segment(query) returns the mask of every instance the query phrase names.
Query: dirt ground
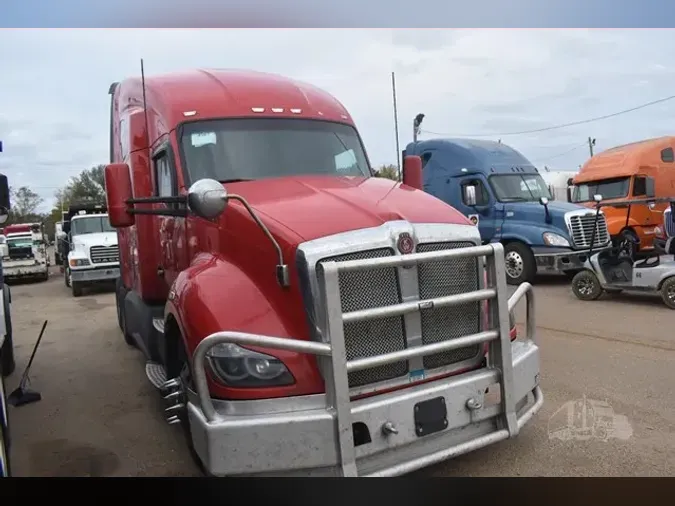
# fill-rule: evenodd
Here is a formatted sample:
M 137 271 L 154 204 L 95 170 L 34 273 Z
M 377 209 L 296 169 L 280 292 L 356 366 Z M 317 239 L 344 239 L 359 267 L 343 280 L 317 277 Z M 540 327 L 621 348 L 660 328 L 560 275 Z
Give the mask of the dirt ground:
M 675 474 L 675 398 L 671 390 L 675 384 L 675 338 L 672 330 L 675 314 L 654 297 L 624 294 L 584 303 L 573 297 L 567 281 L 551 278 L 538 281 L 536 288 L 537 333 L 542 350 L 541 380 L 545 398 L 544 407 L 516 438 L 417 472 L 426 476 L 668 476 Z M 146 378 L 142 354 L 126 345 L 117 326 L 114 296 L 111 291 L 86 292 L 81 298 L 73 298 L 55 267 L 50 281 L 12 286 L 12 310 L 17 370 L 7 381 L 8 391 L 16 387 L 44 320 L 50 321 L 31 372 L 32 387 L 42 393 L 43 401 L 11 410 L 13 472 L 17 476 L 185 476 L 200 475 L 190 458 L 178 427 L 165 424 L 159 395 Z M 610 414 L 607 430 L 561 441 L 555 421 L 569 415 L 581 420 L 580 400 Z

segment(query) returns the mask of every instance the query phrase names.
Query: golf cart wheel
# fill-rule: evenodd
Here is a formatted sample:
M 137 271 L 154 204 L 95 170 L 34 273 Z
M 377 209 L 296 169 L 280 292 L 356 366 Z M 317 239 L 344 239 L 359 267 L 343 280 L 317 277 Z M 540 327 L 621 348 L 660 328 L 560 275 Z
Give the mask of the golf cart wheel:
M 574 294 L 578 299 L 588 301 L 598 299 L 603 291 L 599 281 L 596 275 L 590 271 L 585 270 L 576 274 L 572 281 L 572 289 Z
M 663 283 L 661 287 L 661 295 L 664 303 L 671 309 L 675 309 L 675 276 L 666 279 Z
M 519 285 L 524 282 L 533 283 L 536 273 L 536 267 L 534 255 L 528 246 L 519 242 L 511 242 L 504 245 L 504 250 L 506 273 L 507 283 L 511 285 Z

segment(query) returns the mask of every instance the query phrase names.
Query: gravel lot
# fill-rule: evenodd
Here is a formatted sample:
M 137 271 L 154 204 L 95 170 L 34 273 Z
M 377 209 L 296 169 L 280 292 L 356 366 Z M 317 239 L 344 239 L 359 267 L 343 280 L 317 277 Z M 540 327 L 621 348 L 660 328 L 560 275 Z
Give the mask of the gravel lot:
M 671 389 L 675 384 L 675 341 L 671 327 L 675 314 L 654 297 L 627 294 L 585 303 L 574 298 L 566 281 L 557 278 L 539 280 L 536 290 L 537 333 L 542 347 L 542 386 L 546 401 L 541 411 L 517 438 L 418 472 L 427 476 L 672 476 L 675 472 L 675 399 Z M 125 344 L 117 326 L 114 297 L 110 291 L 89 292 L 77 299 L 72 297 L 55 267 L 49 282 L 14 285 L 12 311 L 18 370 L 6 381 L 9 391 L 16 387 L 44 319 L 50 320 L 32 369 L 32 386 L 43 395 L 43 401 L 11 410 L 13 472 L 19 476 L 198 476 L 178 428 L 165 424 L 159 395 L 146 379 L 142 355 Z M 568 402 L 584 399 L 608 403 L 613 411 L 617 438 L 562 441 L 549 436 L 549 419 Z

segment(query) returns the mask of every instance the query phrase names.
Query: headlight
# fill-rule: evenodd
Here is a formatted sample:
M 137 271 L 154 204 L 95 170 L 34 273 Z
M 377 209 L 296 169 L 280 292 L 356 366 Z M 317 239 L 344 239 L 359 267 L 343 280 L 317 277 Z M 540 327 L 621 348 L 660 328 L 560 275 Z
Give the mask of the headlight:
M 568 240 L 562 236 L 554 233 L 548 232 L 543 233 L 543 240 L 546 245 L 551 246 L 565 247 L 569 247 L 570 245 Z
M 78 267 L 91 265 L 88 259 L 84 258 L 74 258 L 69 260 L 69 263 L 71 267 Z
M 207 352 L 207 361 L 212 371 L 220 382 L 227 386 L 236 387 L 260 387 L 281 386 L 293 384 L 295 380 L 284 364 L 277 358 L 243 348 L 231 343 L 216 345 Z

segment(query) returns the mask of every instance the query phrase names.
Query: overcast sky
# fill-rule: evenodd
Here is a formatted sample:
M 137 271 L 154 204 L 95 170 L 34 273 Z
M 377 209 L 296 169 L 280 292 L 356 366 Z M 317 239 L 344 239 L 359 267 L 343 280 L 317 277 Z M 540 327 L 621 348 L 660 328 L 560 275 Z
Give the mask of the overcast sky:
M 540 128 L 608 114 L 675 94 L 675 67 L 673 61 L 675 30 L 519 30 L 515 29 L 447 30 L 328 29 L 312 30 L 205 30 L 0 30 L 0 136 L 5 150 L 0 155 L 0 171 L 8 175 L 11 186 L 30 186 L 45 199 L 44 211 L 53 203 L 53 192 L 81 170 L 108 161 L 109 84 L 139 73 L 139 58 L 144 57 L 147 75 L 195 67 L 246 68 L 279 73 L 318 85 L 335 95 L 353 115 L 374 166 L 396 162 L 390 72 L 396 72 L 401 149 L 412 139 L 412 118 L 420 111 L 426 115 L 422 129 L 452 136 L 490 135 L 518 149 L 537 166 L 564 170 L 575 169 L 588 158 L 587 136 L 597 138 L 596 151 L 640 139 L 675 133 L 675 100 L 594 123 L 533 134 L 508 136 L 498 134 Z

